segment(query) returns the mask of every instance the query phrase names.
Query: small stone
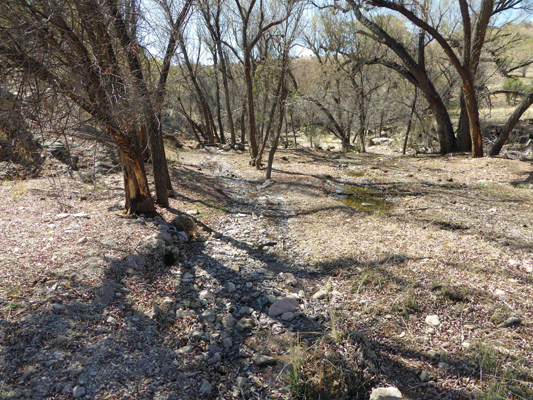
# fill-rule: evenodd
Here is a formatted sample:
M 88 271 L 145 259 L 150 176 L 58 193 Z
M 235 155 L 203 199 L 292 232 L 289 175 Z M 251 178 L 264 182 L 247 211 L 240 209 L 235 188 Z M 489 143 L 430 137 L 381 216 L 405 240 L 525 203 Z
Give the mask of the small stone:
M 439 352 L 438 352 L 434 350 L 429 350 L 427 354 L 429 358 L 435 359 L 439 357 L 440 356 Z
M 505 296 L 506 292 L 500 289 L 497 289 L 494 291 L 494 295 L 500 297 Z
M 213 237 L 217 239 L 222 238 L 223 234 L 219 232 L 215 231 L 214 233 L 213 231 Z
M 208 364 L 211 365 L 215 364 L 221 360 L 221 356 L 219 352 L 218 352 L 214 354 L 213 357 L 208 360 Z
M 299 304 L 294 298 L 286 297 L 276 301 L 270 306 L 269 311 L 269 316 L 272 317 L 276 316 L 281 315 L 287 312 L 291 312 L 299 310 Z
M 247 379 L 243 377 L 237 377 L 236 382 L 237 386 L 240 388 L 242 388 L 246 383 Z
M 312 299 L 317 300 L 321 300 L 327 297 L 328 295 L 328 291 L 325 289 L 320 289 L 319 291 L 315 293 L 312 297 Z
M 54 352 L 53 355 L 56 360 L 62 361 L 64 360 L 64 356 L 63 354 L 58 352 Z
M 285 283 L 286 284 L 292 286 L 297 286 L 298 282 L 297 280 L 292 273 L 283 273 L 281 276 Z
M 266 297 L 269 303 L 272 304 L 276 302 L 277 300 L 277 298 L 273 295 L 267 295 Z
M 424 370 L 425 371 L 422 371 L 420 375 L 420 379 L 422 382 L 426 382 L 430 381 L 430 373 L 428 371 Z
M 186 233 L 186 232 L 181 231 L 177 233 L 177 238 L 179 242 L 184 243 L 188 242 L 188 237 Z
M 286 312 L 282 314 L 281 319 L 285 321 L 291 321 L 293 318 L 294 320 L 295 314 L 292 312 Z
M 198 341 L 204 339 L 205 339 L 205 332 L 199 329 L 193 329 L 189 334 L 189 339 L 193 340 L 194 341 Z
M 255 326 L 255 322 L 253 319 L 247 318 L 243 318 L 238 321 L 236 325 L 236 329 L 241 332 L 248 331 L 252 330 Z
M 377 388 L 373 389 L 371 393 L 370 400 L 402 400 L 402 395 L 400 391 L 396 388 L 394 387 L 388 387 L 384 388 Z
M 209 396 L 211 395 L 212 387 L 211 385 L 207 380 L 203 380 L 202 384 L 200 388 L 199 393 L 201 395 Z
M 212 293 L 207 290 L 203 290 L 199 292 L 199 297 L 205 299 L 212 299 L 216 297 Z
M 55 218 L 55 220 L 59 220 L 67 218 L 67 217 L 71 215 L 67 213 L 60 213 L 62 214 L 57 214 Z
M 449 364 L 450 362 L 449 358 L 446 352 L 444 351 L 440 353 L 440 361 L 444 363 Z
M 476 329 L 476 326 L 471 324 L 468 324 L 464 325 L 464 328 L 469 330 L 473 330 Z
M 87 237 L 84 237 L 80 238 L 77 242 L 77 244 L 83 244 L 87 242 L 88 241 Z
M 72 217 L 79 218 L 89 218 L 88 214 L 83 212 L 79 212 L 81 213 L 72 214 Z
M 239 314 L 242 315 L 250 315 L 253 311 L 253 309 L 247 306 L 244 306 L 239 309 Z
M 234 293 L 236 291 L 236 287 L 234 283 L 230 282 L 227 282 L 224 286 L 225 291 L 229 293 Z
M 425 320 L 426 323 L 431 326 L 435 328 L 439 326 L 441 324 L 437 315 L 428 315 Z
M 169 246 L 173 244 L 173 240 L 172 235 L 168 232 L 161 231 L 153 236 L 155 240 L 160 240 L 164 241 L 165 245 Z
M 205 311 L 199 316 L 200 321 L 206 321 L 210 323 L 214 323 L 216 320 L 216 315 L 214 310 L 212 309 L 210 309 Z
M 85 395 L 86 391 L 84 387 L 80 386 L 75 386 L 72 393 L 74 398 L 79 398 Z
M 465 341 L 462 343 L 462 347 L 465 349 L 469 349 L 471 346 L 471 344 L 469 342 Z
M 236 325 L 237 320 L 230 315 L 223 317 L 222 322 L 223 326 L 232 328 L 233 327 Z
M 231 347 L 232 345 L 232 339 L 228 337 L 227 337 L 223 339 L 222 339 L 221 343 L 224 348 L 227 349 Z
M 438 368 L 442 369 L 446 369 L 448 368 L 448 364 L 444 362 L 439 362 L 438 364 Z
M 187 345 L 189 346 L 184 346 L 178 349 L 177 352 L 179 354 L 184 354 L 192 352 L 194 348 L 193 346 Z
M 257 355 L 252 358 L 252 360 L 256 365 L 260 367 L 272 365 L 274 365 L 278 362 L 272 357 L 271 357 L 263 355 Z
M 111 316 L 109 316 L 106 321 L 108 323 L 112 323 L 112 324 L 116 323 L 116 319 Z
M 186 210 L 185 213 L 189 215 L 198 215 L 199 213 L 200 212 L 196 209 L 189 209 L 191 210 Z

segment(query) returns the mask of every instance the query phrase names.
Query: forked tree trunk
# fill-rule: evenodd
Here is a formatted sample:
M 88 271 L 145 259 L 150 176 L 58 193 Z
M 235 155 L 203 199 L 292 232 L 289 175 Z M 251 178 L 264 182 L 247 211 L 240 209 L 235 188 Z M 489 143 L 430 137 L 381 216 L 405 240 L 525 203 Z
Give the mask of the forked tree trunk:
M 143 214 L 149 216 L 153 216 L 157 213 L 150 192 L 143 160 L 141 152 L 137 144 L 120 147 L 118 151 L 122 167 L 124 179 L 125 199 L 125 208 L 129 214 Z
M 463 94 L 461 92 L 460 99 L 460 107 L 461 109 L 458 124 L 457 130 L 456 147 L 458 151 L 465 152 L 470 152 L 472 149 L 472 145 L 470 133 L 468 114 L 466 108 L 466 106 Z

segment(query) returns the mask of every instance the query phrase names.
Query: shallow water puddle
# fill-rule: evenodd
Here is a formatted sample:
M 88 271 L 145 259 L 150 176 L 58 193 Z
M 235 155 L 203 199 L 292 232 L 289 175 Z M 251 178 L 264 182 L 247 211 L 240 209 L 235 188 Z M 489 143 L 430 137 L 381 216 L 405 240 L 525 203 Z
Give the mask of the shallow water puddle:
M 379 190 L 366 188 L 358 186 L 344 186 L 338 188 L 335 195 L 335 199 L 342 201 L 347 205 L 360 211 L 385 213 L 389 212 L 393 204 L 383 199 L 383 193 Z

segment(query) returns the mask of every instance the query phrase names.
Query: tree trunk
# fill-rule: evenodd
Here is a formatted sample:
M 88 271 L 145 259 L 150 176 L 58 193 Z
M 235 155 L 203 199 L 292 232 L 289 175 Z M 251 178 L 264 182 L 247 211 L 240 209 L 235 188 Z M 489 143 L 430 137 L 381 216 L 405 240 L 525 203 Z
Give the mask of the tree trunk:
M 472 143 L 470 133 L 469 120 L 463 93 L 461 91 L 460 100 L 460 113 L 457 130 L 456 147 L 457 150 L 463 152 L 470 152 L 472 149 Z
M 464 83 L 465 100 L 465 104 L 467 109 L 469 119 L 471 142 L 472 140 L 472 154 L 474 158 L 483 157 L 483 149 L 481 131 L 479 116 L 479 112 L 475 90 L 471 81 Z
M 416 108 L 416 104 L 418 92 L 417 87 L 415 87 L 414 97 L 408 122 L 405 139 L 404 141 L 402 154 L 405 155 L 406 153 L 406 149 L 408 141 L 410 130 L 411 129 L 413 116 Z
M 147 216 L 154 216 L 156 212 L 149 188 L 141 152 L 136 142 L 131 143 L 131 138 L 128 139 L 124 137 L 124 141 L 119 142 L 118 152 L 123 172 L 124 179 L 125 199 L 125 208 L 129 214 L 143 214 Z M 110 132 L 110 137 L 117 137 L 117 135 Z M 138 135 L 134 131 L 131 135 Z
M 489 154 L 493 156 L 498 155 L 513 129 L 520 119 L 522 115 L 533 103 L 533 92 L 526 97 L 522 101 L 520 105 L 515 109 L 507 121 L 500 134 L 497 140 L 494 144 L 490 150 Z
M 251 165 L 255 165 L 258 156 L 259 150 L 257 142 L 257 131 L 255 115 L 255 109 L 253 91 L 253 82 L 251 72 L 251 56 L 250 52 L 247 48 L 244 53 L 244 71 L 247 93 L 247 109 L 248 115 L 249 137 L 251 161 Z

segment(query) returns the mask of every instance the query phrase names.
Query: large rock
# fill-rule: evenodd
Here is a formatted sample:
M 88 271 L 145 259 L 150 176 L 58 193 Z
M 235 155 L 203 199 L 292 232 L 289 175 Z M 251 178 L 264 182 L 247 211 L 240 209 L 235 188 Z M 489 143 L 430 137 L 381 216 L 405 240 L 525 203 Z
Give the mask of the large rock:
M 370 400 L 402 400 L 402 395 L 400 391 L 396 388 L 394 387 L 388 387 L 384 388 L 377 388 L 373 389 L 370 398 Z
M 293 312 L 299 310 L 299 305 L 296 299 L 288 297 L 286 297 L 276 301 L 270 306 L 269 311 L 269 316 L 274 317 L 289 312 Z

